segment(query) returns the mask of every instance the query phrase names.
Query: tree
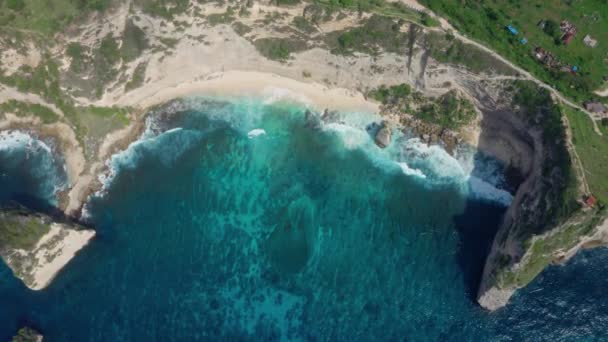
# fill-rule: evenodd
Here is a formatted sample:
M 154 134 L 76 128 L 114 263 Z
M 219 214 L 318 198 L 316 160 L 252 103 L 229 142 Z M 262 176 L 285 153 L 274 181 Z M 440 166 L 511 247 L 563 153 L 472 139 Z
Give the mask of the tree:
M 21 11 L 25 6 L 25 4 L 23 0 L 7 0 L 7 2 L 6 3 L 8 8 L 15 11 Z

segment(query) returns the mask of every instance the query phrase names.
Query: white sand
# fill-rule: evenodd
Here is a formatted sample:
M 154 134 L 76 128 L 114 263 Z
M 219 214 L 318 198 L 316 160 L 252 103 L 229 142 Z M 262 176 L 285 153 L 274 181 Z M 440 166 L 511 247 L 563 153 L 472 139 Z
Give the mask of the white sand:
M 88 244 L 89 240 L 93 238 L 96 233 L 92 230 L 85 230 L 79 231 L 68 229 L 64 229 L 62 225 L 58 224 L 52 224 L 50 231 L 39 241 L 34 251 L 35 255 L 39 262 L 36 267 L 32 270 L 34 281 L 30 288 L 34 290 L 39 290 L 45 288 L 62 268 L 73 258 L 78 251 Z M 65 236 L 58 241 L 54 241 L 59 236 Z
M 378 112 L 379 108 L 378 104 L 365 99 L 361 93 L 343 88 L 330 88 L 317 83 L 307 83 L 269 73 L 249 71 L 233 71 L 213 73 L 207 76 L 202 80 L 185 82 L 173 85 L 168 85 L 158 82 L 150 84 L 133 92 L 119 100 L 118 104 L 124 106 L 136 106 L 145 108 L 164 103 L 172 99 L 196 95 L 225 96 L 233 97 L 250 96 L 261 97 L 268 100 L 275 101 L 282 100 L 298 102 L 319 110 L 328 108 L 337 110 Z

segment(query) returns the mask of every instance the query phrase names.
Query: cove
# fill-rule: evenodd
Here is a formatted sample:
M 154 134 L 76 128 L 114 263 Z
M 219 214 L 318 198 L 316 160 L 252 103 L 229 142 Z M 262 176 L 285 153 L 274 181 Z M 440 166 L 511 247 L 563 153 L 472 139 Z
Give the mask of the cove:
M 607 259 L 604 250 L 583 254 L 565 268 L 549 268 L 528 288 L 517 295 L 510 306 L 490 316 L 472 300 L 485 255 L 509 197 L 501 185 L 499 164 L 478 155 L 454 159 L 438 147 L 428 147 L 401 133 L 387 150 L 377 149 L 367 129 L 378 118 L 366 113 L 337 113 L 322 123 L 309 119 L 303 106 L 279 103 L 269 104 L 259 99 L 225 100 L 194 98 L 152 115 L 146 135 L 129 149 L 114 156 L 109 164 L 113 171 L 103 190 L 91 199 L 87 207 L 88 218 L 97 229 L 97 238 L 69 264 L 49 288 L 39 292 L 27 291 L 4 267 L 0 269 L 0 298 L 2 305 L 0 339 L 6 339 L 23 323 L 43 331 L 46 341 L 219 340 L 508 340 L 548 338 L 567 328 L 579 337 L 600 337 L 607 314 L 605 305 L 592 300 L 587 292 L 607 284 L 600 276 L 581 275 L 581 263 Z M 566 323 L 559 319 L 582 303 L 591 311 L 572 314 Z M 564 285 L 560 279 L 581 278 L 577 285 Z M 605 263 L 597 262 L 595 267 L 604 271 Z

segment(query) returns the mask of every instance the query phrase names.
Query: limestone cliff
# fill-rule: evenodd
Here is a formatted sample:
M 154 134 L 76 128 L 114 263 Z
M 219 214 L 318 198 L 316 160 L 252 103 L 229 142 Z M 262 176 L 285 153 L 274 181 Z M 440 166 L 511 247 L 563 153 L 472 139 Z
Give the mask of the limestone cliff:
M 478 294 L 478 302 L 486 309 L 495 310 L 505 305 L 516 290 L 527 285 L 550 263 L 564 260 L 575 253 L 575 249 L 605 240 L 604 228 L 600 224 L 605 212 L 600 207 L 586 208 L 580 201 L 585 192 L 581 183 L 585 181 L 575 166 L 576 157 L 567 138 L 563 115 L 548 93 L 528 83 L 516 82 L 509 110 L 500 106 L 486 106 L 482 123 L 482 134 L 479 148 L 504 159 L 519 170 L 522 182 L 494 240 L 492 248 L 486 262 Z

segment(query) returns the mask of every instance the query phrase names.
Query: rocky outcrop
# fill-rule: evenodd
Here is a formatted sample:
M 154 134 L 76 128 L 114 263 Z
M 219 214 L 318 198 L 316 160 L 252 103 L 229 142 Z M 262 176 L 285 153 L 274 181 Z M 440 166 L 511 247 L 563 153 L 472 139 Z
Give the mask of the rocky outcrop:
M 65 219 L 54 218 L 48 215 L 35 212 L 20 206 L 0 210 L 0 256 L 11 269 L 16 277 L 20 278 L 31 290 L 39 290 L 44 288 L 52 281 L 55 276 L 74 256 L 82 248 L 94 237 L 95 231 Z
M 392 129 L 391 125 L 388 121 L 384 120 L 383 120 L 380 125 L 375 135 L 374 140 L 377 145 L 382 148 L 385 148 L 389 146 L 391 142 L 392 134 Z
M 43 336 L 38 332 L 33 329 L 28 327 L 20 328 L 16 335 L 12 338 L 11 342 L 42 342 L 43 340 Z
M 579 186 L 581 182 L 573 165 L 575 155 L 571 154 L 563 125 L 561 112 L 548 93 L 525 84 L 516 84 L 516 92 L 524 89 L 526 96 L 519 96 L 528 103 L 518 103 L 515 96 L 512 103 L 500 105 L 493 101 L 482 102 L 484 117 L 481 123 L 481 135 L 479 141 L 479 149 L 492 154 L 518 170 L 523 180 L 518 188 L 515 196 L 494 239 L 491 250 L 487 258 L 478 292 L 478 301 L 481 306 L 492 311 L 505 306 L 515 291 L 527 285 L 549 264 L 557 262 L 565 255 L 569 255 L 576 246 L 584 245 L 584 241 L 599 241 L 603 238 L 601 222 L 605 216 L 605 211 L 599 208 L 585 208 L 576 201 L 582 195 Z M 483 99 L 484 89 L 473 89 L 480 95 Z

